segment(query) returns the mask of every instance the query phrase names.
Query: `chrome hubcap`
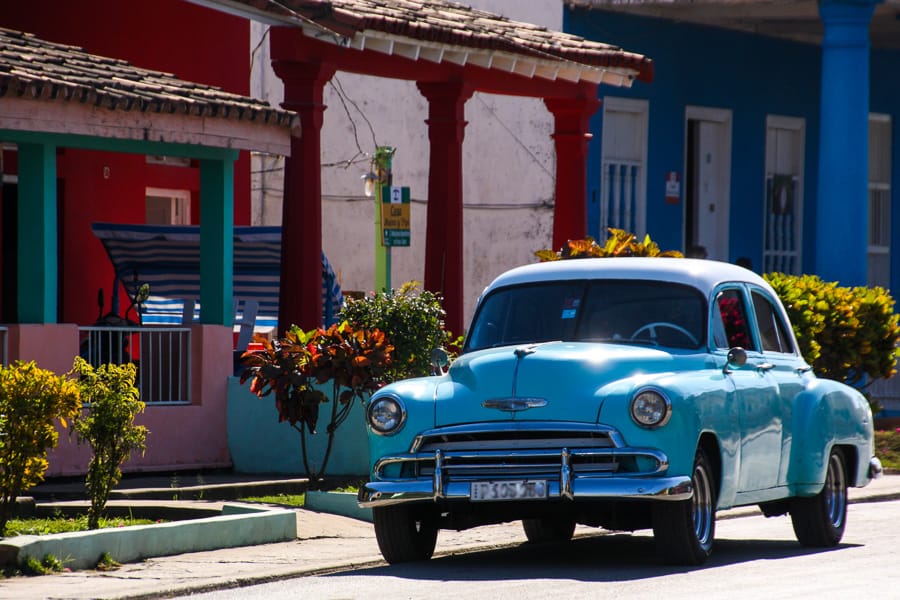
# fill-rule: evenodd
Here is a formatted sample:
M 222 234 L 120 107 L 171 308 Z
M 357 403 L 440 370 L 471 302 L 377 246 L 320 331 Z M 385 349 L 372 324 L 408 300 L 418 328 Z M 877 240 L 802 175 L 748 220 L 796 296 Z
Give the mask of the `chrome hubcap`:
M 824 488 L 824 494 L 825 507 L 829 520 L 833 527 L 838 528 L 842 526 L 845 513 L 846 503 L 846 488 L 845 475 L 842 461 L 838 455 L 832 454 L 829 460 L 827 475 Z
M 709 475 L 704 465 L 699 464 L 694 467 L 693 478 L 694 491 L 693 496 L 693 520 L 695 533 L 697 541 L 704 549 L 708 549 L 712 542 L 712 526 L 714 515 L 714 508 L 712 504 L 712 493 Z

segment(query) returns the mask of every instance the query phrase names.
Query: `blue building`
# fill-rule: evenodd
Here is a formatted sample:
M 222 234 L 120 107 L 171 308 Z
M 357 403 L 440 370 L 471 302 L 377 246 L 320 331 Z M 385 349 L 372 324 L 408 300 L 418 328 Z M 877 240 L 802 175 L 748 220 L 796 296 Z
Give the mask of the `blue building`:
M 653 58 L 655 80 L 624 89 L 601 88 L 602 104 L 592 120 L 588 175 L 588 233 L 603 238 L 608 225 L 649 234 L 665 248 L 691 249 L 702 246 L 709 257 L 733 262 L 746 257 L 757 272 L 815 273 L 845 285 L 878 285 L 900 289 L 900 257 L 892 249 L 900 196 L 892 174 L 900 172 L 896 122 L 900 116 L 900 5 L 894 0 L 829 0 L 790 2 L 718 1 L 701 2 L 659 1 L 565 0 L 564 30 L 590 39 L 601 40 Z

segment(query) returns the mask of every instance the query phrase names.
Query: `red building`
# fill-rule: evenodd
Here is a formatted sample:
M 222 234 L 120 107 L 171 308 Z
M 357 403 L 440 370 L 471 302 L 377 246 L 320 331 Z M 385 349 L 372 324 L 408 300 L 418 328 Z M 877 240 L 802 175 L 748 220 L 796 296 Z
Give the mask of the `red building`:
M 45 40 L 82 47 L 90 54 L 122 59 L 138 67 L 169 73 L 183 80 L 219 87 L 229 92 L 246 96 L 249 92 L 249 21 L 180 0 L 126 3 L 115 0 L 93 0 L 89 2 L 62 2 L 35 0 L 27 3 L 9 2 L 0 7 L 0 27 L 31 33 Z M 104 289 L 108 311 L 114 272 L 100 241 L 93 236 L 89 225 L 96 221 L 127 223 L 163 222 L 199 223 L 199 169 L 197 160 L 160 160 L 142 155 L 61 147 L 57 152 L 57 170 L 59 231 L 59 277 L 57 322 L 89 325 L 98 318 L 97 289 Z M 0 273 L 0 322 L 16 322 L 15 257 L 13 251 L 16 244 L 15 208 L 3 201 L 3 261 Z M 243 150 L 234 164 L 234 224 L 250 225 L 250 154 Z M 18 161 L 15 150 L 7 148 L 3 155 L 4 196 L 14 195 Z M 186 215 L 171 214 L 186 207 Z

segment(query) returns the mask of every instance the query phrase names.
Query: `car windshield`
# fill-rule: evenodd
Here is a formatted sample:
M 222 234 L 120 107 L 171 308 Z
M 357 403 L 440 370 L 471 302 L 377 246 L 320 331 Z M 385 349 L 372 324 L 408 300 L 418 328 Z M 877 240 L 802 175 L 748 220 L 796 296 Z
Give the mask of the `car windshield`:
M 552 341 L 582 341 L 632 343 L 696 349 L 705 342 L 706 302 L 697 290 L 688 286 L 667 282 L 632 280 L 587 280 L 583 281 L 551 281 L 500 288 L 490 293 L 480 305 L 466 340 L 464 352 L 499 346 Z

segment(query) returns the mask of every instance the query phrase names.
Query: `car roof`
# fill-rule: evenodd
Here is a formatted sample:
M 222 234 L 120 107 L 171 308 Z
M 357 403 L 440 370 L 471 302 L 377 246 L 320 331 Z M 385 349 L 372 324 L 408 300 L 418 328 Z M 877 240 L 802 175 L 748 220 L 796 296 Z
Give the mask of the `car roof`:
M 688 285 L 700 290 L 706 295 L 719 284 L 730 282 L 743 282 L 755 284 L 774 293 L 770 286 L 758 275 L 749 269 L 729 263 L 703 259 L 646 257 L 618 257 L 614 258 L 597 258 L 573 259 L 545 262 L 514 268 L 498 276 L 484 291 L 487 292 L 499 287 L 544 281 L 591 279 L 625 279 L 666 281 Z

